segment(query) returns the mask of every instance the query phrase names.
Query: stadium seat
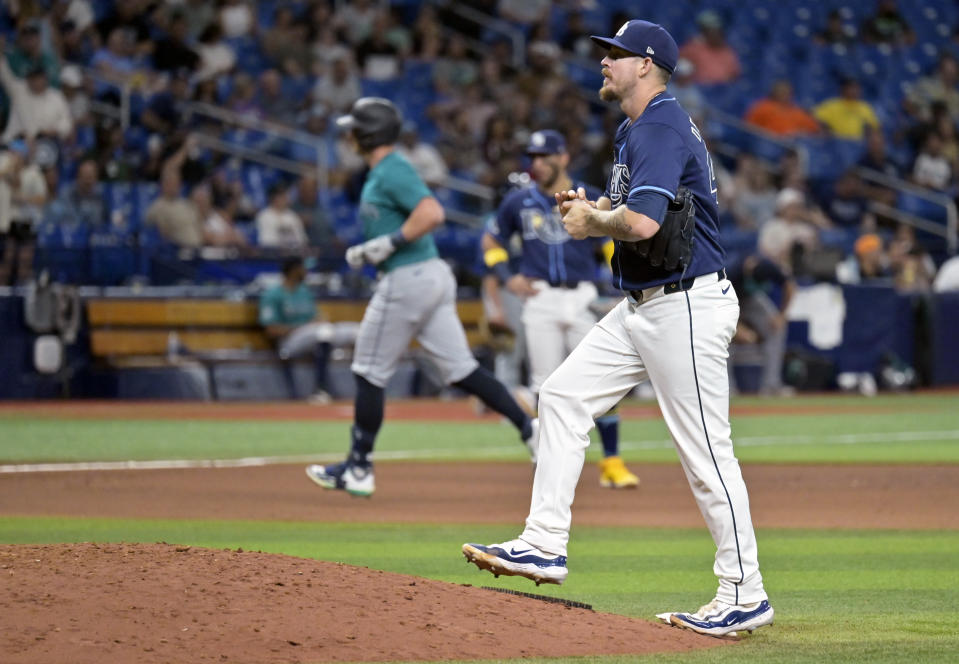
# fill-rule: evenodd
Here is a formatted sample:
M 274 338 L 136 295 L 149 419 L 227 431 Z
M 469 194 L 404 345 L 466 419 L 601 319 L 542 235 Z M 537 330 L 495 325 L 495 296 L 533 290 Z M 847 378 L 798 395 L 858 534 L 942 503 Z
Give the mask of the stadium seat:
M 137 252 L 131 234 L 113 229 L 106 229 L 92 233 L 89 240 L 90 250 L 90 278 L 93 283 L 99 285 L 118 285 L 125 282 L 136 273 L 138 265 Z
M 102 184 L 108 219 L 112 220 L 118 215 L 132 224 L 135 218 L 135 211 L 134 190 L 132 185 L 127 182 L 106 182 Z
M 924 198 L 908 192 L 900 192 L 897 198 L 897 207 L 903 211 L 931 221 L 945 223 L 946 219 L 946 210 L 944 206 Z

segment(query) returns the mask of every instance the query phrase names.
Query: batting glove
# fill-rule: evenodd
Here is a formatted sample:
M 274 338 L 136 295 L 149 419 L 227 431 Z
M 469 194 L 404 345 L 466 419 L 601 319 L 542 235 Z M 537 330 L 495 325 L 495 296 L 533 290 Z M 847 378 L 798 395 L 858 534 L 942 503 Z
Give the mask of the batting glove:
M 346 261 L 352 268 L 357 269 L 363 266 L 365 262 L 375 265 L 379 264 L 393 254 L 396 248 L 390 236 L 384 235 L 372 239 L 360 244 L 348 248 L 345 255 Z

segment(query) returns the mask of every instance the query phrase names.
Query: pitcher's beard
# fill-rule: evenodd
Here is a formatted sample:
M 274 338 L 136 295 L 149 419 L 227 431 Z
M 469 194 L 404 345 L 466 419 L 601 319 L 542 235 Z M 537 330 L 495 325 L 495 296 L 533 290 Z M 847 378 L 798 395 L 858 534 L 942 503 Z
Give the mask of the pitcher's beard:
M 606 85 L 604 84 L 599 91 L 599 95 L 600 99 L 607 102 L 617 101 L 621 100 L 619 94 Z

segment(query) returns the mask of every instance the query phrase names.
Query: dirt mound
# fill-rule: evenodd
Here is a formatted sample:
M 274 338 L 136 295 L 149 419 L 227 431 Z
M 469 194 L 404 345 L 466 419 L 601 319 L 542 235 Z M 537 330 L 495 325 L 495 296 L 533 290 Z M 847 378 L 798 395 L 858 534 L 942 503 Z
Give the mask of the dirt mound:
M 676 652 L 724 645 L 721 641 L 637 619 L 594 612 L 481 589 L 345 565 L 263 553 L 183 547 L 165 544 L 81 544 L 0 547 L 0 572 L 5 590 L 0 595 L 0 660 L 8 664 L 58 662 L 109 664 L 115 662 L 310 662 L 472 659 Z

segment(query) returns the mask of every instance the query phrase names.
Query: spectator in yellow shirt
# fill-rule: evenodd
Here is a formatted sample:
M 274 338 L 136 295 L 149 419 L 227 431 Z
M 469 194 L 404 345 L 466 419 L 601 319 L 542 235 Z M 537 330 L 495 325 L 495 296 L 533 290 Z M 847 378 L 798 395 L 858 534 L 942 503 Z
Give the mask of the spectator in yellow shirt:
M 849 140 L 862 140 L 868 128 L 879 129 L 879 122 L 871 105 L 867 102 L 861 99 L 861 85 L 854 79 L 845 79 L 841 85 L 839 96 L 824 101 L 813 109 L 813 115 L 836 137 Z

